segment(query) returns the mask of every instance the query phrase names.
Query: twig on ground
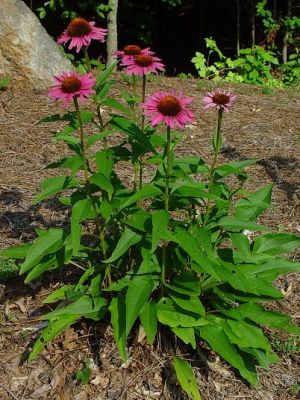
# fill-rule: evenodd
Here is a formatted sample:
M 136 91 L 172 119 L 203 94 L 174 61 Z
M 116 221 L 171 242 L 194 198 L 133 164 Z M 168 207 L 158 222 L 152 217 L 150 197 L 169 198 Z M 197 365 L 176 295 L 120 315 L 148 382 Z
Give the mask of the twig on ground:
M 13 399 L 18 400 L 19 400 L 8 388 L 1 383 L 0 382 L 0 387 L 2 387 Z

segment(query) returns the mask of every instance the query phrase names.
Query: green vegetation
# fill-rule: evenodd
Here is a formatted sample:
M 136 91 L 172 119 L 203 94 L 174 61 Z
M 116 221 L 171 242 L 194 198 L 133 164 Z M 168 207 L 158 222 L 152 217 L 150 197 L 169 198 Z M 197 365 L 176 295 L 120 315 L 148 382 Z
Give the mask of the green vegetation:
M 287 355 L 287 356 L 292 354 L 299 355 L 300 355 L 300 336 L 291 336 L 286 339 L 282 339 L 277 335 L 272 335 L 270 341 L 272 346 L 275 351 L 281 354 Z
M 0 282 L 6 282 L 13 278 L 17 276 L 19 272 L 19 267 L 14 259 L 9 259 L 0 257 Z

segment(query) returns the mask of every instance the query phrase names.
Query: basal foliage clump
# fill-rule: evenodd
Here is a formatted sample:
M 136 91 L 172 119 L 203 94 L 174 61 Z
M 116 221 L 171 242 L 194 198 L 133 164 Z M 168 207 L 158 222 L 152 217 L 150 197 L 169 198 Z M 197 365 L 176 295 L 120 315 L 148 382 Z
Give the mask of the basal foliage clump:
M 266 368 L 278 359 L 262 329 L 263 326 L 297 334 L 300 330 L 293 325 L 289 316 L 266 310 L 261 302 L 279 301 L 284 296 L 273 282 L 280 275 L 300 269 L 300 264 L 290 260 L 284 255 L 295 250 L 300 240 L 295 234 L 272 232 L 267 227 L 256 222 L 262 213 L 271 206 L 272 184 L 251 193 L 243 187 L 248 176 L 245 169 L 257 160 L 250 160 L 219 164 L 218 155 L 222 146 L 222 115 L 232 107 L 237 97 L 231 93 L 217 92 L 208 93 L 204 99 L 205 106 L 217 114 L 217 129 L 212 138 L 213 155 L 211 164 L 196 156 L 177 156 L 176 147 L 182 139 L 182 133 L 174 128 L 182 128 L 194 118 L 190 106 L 192 100 L 174 92 L 159 92 L 145 99 L 146 73 L 163 69 L 161 61 L 151 50 L 129 45 L 118 54 L 127 73 L 132 75 L 133 92 L 121 91 L 121 101 L 108 96 L 115 79 L 112 75 L 116 65 L 97 73 L 95 78 L 89 71 L 91 63 L 87 59 L 85 74 L 65 73 L 55 78 L 56 83 L 49 93 L 52 97 L 63 100 L 66 105 L 73 102 L 75 109 L 46 117 L 41 122 L 48 123 L 60 121 L 65 126 L 54 134 L 54 141 L 66 143 L 70 151 L 68 155 L 48 165 L 48 169 L 59 169 L 60 174 L 42 181 L 40 193 L 34 199 L 34 205 L 55 195 L 63 206 L 69 208 L 69 223 L 66 228 L 55 227 L 45 230 L 38 230 L 36 239 L 31 243 L 2 251 L 0 255 L 22 260 L 20 271 L 27 283 L 63 266 L 71 270 L 79 268 L 82 273 L 77 283 L 65 285 L 54 291 L 43 301 L 54 309 L 42 317 L 48 323 L 33 347 L 28 360 L 36 358 L 47 343 L 83 317 L 95 321 L 110 319 L 120 356 L 123 360 L 127 359 L 126 341 L 136 323 L 143 325 L 149 345 L 155 343 L 157 332 L 164 325 L 184 343 L 195 349 L 200 341 L 205 341 L 224 359 L 237 369 L 243 378 L 257 388 L 258 384 L 256 365 Z M 174 366 L 181 384 L 192 399 L 199 399 L 189 364 L 175 356 Z M 130 188 L 119 174 L 119 163 L 125 163 L 134 173 L 134 182 Z M 95 111 L 81 109 L 80 100 L 92 96 L 95 104 Z M 109 138 L 116 134 L 122 137 L 118 145 L 111 145 Z M 100 110 L 107 105 L 112 111 L 105 119 Z M 150 165 L 152 173 L 145 183 L 144 171 Z M 233 176 L 235 185 L 229 185 L 227 178 Z M 138 95 L 142 81 L 142 96 Z

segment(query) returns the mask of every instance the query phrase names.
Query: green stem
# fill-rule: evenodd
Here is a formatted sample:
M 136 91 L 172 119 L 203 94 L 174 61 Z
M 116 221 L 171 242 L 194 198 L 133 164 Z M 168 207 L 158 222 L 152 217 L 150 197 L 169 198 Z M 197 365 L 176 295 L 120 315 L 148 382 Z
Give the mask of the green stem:
M 134 161 L 133 165 L 134 171 L 134 177 L 133 181 L 134 187 L 134 191 L 136 191 L 139 186 L 140 188 L 140 185 L 138 183 L 139 167 L 139 163 L 138 161 Z
M 100 105 L 97 105 L 97 116 L 99 121 L 101 133 L 102 132 L 104 131 L 104 125 L 100 109 Z M 103 138 L 104 146 L 104 147 L 106 151 L 108 146 L 107 143 L 107 139 L 105 138 Z
M 87 193 L 90 198 L 91 198 L 94 210 L 96 211 L 96 206 L 92 194 L 89 189 L 89 179 L 88 175 L 89 165 L 88 160 L 86 156 L 85 150 L 86 150 L 85 146 L 85 142 L 83 128 L 82 120 L 79 107 L 78 100 L 75 96 L 74 99 L 74 103 L 79 123 L 80 137 L 81 146 L 82 152 L 82 156 L 84 163 L 84 175 Z M 101 228 L 100 221 L 96 218 L 96 223 L 100 236 L 101 245 L 103 253 L 104 259 L 107 259 L 106 252 L 106 248 L 104 231 L 105 227 Z M 110 265 L 106 265 L 105 276 L 107 277 L 109 285 L 111 285 L 112 281 L 110 269 Z
M 107 258 L 106 247 L 104 231 L 105 227 L 104 226 L 100 233 L 100 237 L 102 250 L 104 258 L 105 259 Z M 110 264 L 107 264 L 105 268 L 105 278 L 107 278 L 109 287 L 112 283 L 111 270 L 111 268 Z
M 146 93 L 146 76 L 144 73 L 143 77 L 142 92 L 142 103 L 146 102 L 145 101 Z M 142 117 L 142 121 L 141 130 L 144 131 L 145 123 L 145 116 L 143 113 Z
M 143 164 L 142 155 L 139 160 L 139 188 L 142 188 L 143 184 Z M 144 73 L 143 77 L 142 92 L 142 103 L 146 102 L 145 101 L 146 93 L 146 76 Z M 142 118 L 141 127 L 142 132 L 144 132 L 145 126 L 145 116 L 146 115 L 142 114 Z
M 96 212 L 96 208 L 92 194 L 90 191 L 89 186 L 89 175 L 88 177 L 89 165 L 88 160 L 86 156 L 85 140 L 84 136 L 82 119 L 81 117 L 79 105 L 78 100 L 75 96 L 74 99 L 74 103 L 78 120 L 79 122 L 80 139 L 81 147 L 81 152 L 83 161 L 84 169 L 84 177 L 86 189 L 86 191 L 92 202 L 93 207 Z M 101 227 L 100 223 L 98 219 L 96 219 L 96 224 L 99 231 L 100 233 L 101 231 Z
M 75 97 L 73 99 L 76 111 L 77 116 L 79 123 L 80 139 L 82 156 L 84 163 L 84 171 L 85 183 L 88 184 L 89 182 L 88 173 L 89 165 L 88 160 L 86 156 L 85 141 L 83 129 L 83 125 L 79 107 L 78 99 L 79 98 Z
M 167 160 L 166 167 L 165 172 L 166 170 L 165 181 L 165 192 L 164 201 L 165 211 L 169 213 L 169 196 L 170 198 L 169 189 L 169 183 L 171 171 L 171 137 L 171 130 L 169 126 L 167 126 L 167 131 L 166 150 L 166 154 Z M 165 244 L 162 249 L 162 264 L 161 279 L 162 283 L 161 292 L 161 296 L 163 296 L 163 286 L 165 283 L 166 268 L 167 252 L 167 247 Z
M 221 149 L 222 144 L 221 135 L 221 127 L 223 114 L 223 110 L 219 108 L 218 113 L 218 115 L 217 128 L 215 136 L 213 140 L 213 144 L 214 154 L 213 159 L 210 170 L 209 181 L 209 190 L 210 190 L 213 183 L 215 170 L 216 169 L 219 152 Z M 211 209 L 211 199 L 209 198 L 207 203 L 204 220 L 203 225 L 206 225 L 208 221 L 209 216 Z
M 140 158 L 139 163 L 139 189 L 141 189 L 143 185 L 143 163 L 142 158 Z
M 165 186 L 165 194 L 164 199 L 165 205 L 165 209 L 168 213 L 169 209 L 169 182 L 171 170 L 171 131 L 169 126 L 167 126 L 167 133 L 166 150 L 167 162 L 166 167 Z
M 136 97 L 137 91 L 137 78 L 135 74 L 133 74 L 132 77 L 133 93 L 134 97 Z
M 134 123 L 136 123 L 137 118 L 136 117 L 136 111 L 135 102 L 137 95 L 137 77 L 134 73 L 132 76 L 133 99 L 134 101 L 132 106 L 133 118 Z M 134 174 L 133 183 L 134 187 L 134 191 L 136 191 L 139 186 L 140 188 L 140 184 L 138 183 L 139 169 L 139 161 L 137 160 L 133 162 Z
M 133 99 L 134 101 L 132 107 L 133 115 L 133 119 L 136 124 L 136 110 L 135 103 L 137 95 L 137 78 L 135 74 L 133 74 L 132 77 L 132 81 L 133 95 Z
M 90 72 L 92 68 L 91 67 L 90 59 L 88 53 L 87 47 L 84 46 L 83 49 L 85 62 L 86 66 L 85 64 L 86 67 L 88 72 Z
M 166 282 L 165 278 L 166 272 L 166 264 L 167 252 L 167 248 L 165 244 L 162 249 L 162 262 L 161 279 L 162 284 L 161 287 L 161 297 L 163 297 L 163 284 L 164 286 Z

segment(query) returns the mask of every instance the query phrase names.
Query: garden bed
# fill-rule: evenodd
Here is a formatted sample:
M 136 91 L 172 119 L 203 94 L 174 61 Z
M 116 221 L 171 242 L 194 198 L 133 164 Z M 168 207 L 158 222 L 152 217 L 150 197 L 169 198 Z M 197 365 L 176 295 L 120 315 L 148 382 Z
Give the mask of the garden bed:
M 7 283 L 1 300 L 0 341 L 0 398 L 35 399 L 73 399 L 77 400 L 94 399 L 184 399 L 173 375 L 170 361 L 175 349 L 180 354 L 193 361 L 203 399 L 248 399 L 274 400 L 296 398 L 297 386 L 299 379 L 299 352 L 284 345 L 287 340 L 287 335 L 277 334 L 277 339 L 272 339 L 283 361 L 260 373 L 261 388 L 257 391 L 253 390 L 224 362 L 204 345 L 202 351 L 197 355 L 191 352 L 162 331 L 153 347 L 146 345 L 142 332 L 134 331 L 129 340 L 129 363 L 125 366 L 119 358 L 110 327 L 102 323 L 82 322 L 69 329 L 57 339 L 33 362 L 21 362 L 41 327 L 39 316 L 45 310 L 42 301 L 51 289 L 75 278 L 67 268 L 57 272 L 49 272 L 48 277 L 29 286 L 25 286 L 20 278 L 16 278 Z M 223 129 L 224 144 L 221 156 L 222 161 L 238 160 L 254 158 L 260 161 L 250 168 L 252 180 L 247 183 L 247 188 L 254 190 L 268 183 L 274 183 L 273 200 L 274 206 L 263 215 L 260 221 L 276 230 L 300 233 L 300 128 L 299 124 L 300 98 L 299 91 L 287 90 L 263 91 L 261 87 L 225 84 L 238 94 L 238 101 L 230 113 L 225 115 Z M 12 87 L 0 93 L 0 131 L 2 147 L 0 178 L 0 249 L 28 241 L 34 237 L 36 228 L 65 225 L 67 211 L 60 208 L 55 200 L 43 202 L 35 206 L 31 205 L 41 179 L 54 173 L 42 168 L 48 163 L 57 159 L 66 152 L 66 147 L 52 143 L 52 126 L 37 123 L 43 116 L 53 113 L 53 104 L 45 95 L 16 87 Z M 158 89 L 176 89 L 193 97 L 197 121 L 186 129 L 185 138 L 178 148 L 178 152 L 184 155 L 196 155 L 209 160 L 211 148 L 211 137 L 215 127 L 215 119 L 212 112 L 203 112 L 202 98 L 206 91 L 216 86 L 199 80 L 153 77 L 147 88 L 149 94 Z M 291 273 L 278 280 L 277 284 L 285 295 L 285 299 L 277 303 L 276 309 L 292 316 L 296 323 L 299 318 L 299 275 Z M 75 373 L 84 366 L 84 359 L 93 358 L 92 379 L 88 385 L 79 385 L 74 378 Z M 131 172 L 125 164 L 121 176 L 129 185 L 132 180 Z M 127 88 L 126 79 L 120 74 L 120 86 Z M 293 254 L 296 260 L 300 254 Z M 109 140 L 119 141 L 118 137 Z

